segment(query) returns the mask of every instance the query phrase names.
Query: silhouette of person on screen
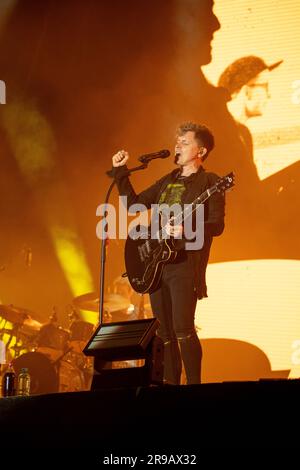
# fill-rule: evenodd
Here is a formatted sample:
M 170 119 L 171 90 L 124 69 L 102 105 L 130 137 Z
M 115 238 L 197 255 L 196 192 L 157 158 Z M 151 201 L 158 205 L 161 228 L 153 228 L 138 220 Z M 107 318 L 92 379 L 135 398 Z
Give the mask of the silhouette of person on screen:
M 270 72 L 279 66 L 283 61 L 281 60 L 271 65 L 267 65 L 264 60 L 259 57 L 253 55 L 240 58 L 229 64 L 220 76 L 218 82 L 218 86 L 225 88 L 228 93 L 228 108 L 230 112 L 235 119 L 239 134 L 242 142 L 246 148 L 247 156 L 252 162 L 253 159 L 253 143 L 251 133 L 246 124 L 248 120 L 254 117 L 262 116 L 270 98 L 269 87 Z

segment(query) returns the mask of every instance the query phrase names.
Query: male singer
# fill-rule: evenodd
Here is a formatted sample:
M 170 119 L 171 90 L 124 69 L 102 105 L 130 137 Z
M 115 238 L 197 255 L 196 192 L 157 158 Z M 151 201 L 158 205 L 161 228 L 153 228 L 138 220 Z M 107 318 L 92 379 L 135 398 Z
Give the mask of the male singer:
M 204 211 L 204 243 L 202 248 L 197 250 L 186 250 L 184 238 L 177 245 L 178 253 L 175 260 L 165 265 L 159 286 L 150 296 L 153 314 L 157 317 L 160 322 L 158 333 L 163 339 L 165 347 L 165 363 L 164 382 L 172 384 L 181 384 L 182 360 L 185 368 L 187 384 L 198 384 L 201 380 L 201 367 L 202 351 L 199 339 L 195 330 L 194 319 L 197 300 L 207 296 L 205 274 L 213 236 L 219 236 L 224 230 L 224 210 L 225 202 L 223 193 L 216 192 L 205 202 Z M 126 164 L 129 158 L 129 153 L 122 149 L 112 157 L 113 173 L 120 195 L 127 196 L 128 206 L 137 203 L 144 204 L 147 208 L 151 208 L 151 204 L 189 204 L 207 189 L 215 184 L 218 178 L 216 174 L 204 171 L 203 163 L 214 146 L 214 138 L 210 130 L 206 126 L 188 122 L 178 126 L 175 148 L 175 164 L 179 167 L 168 174 L 144 191 L 137 195 L 134 190 L 128 177 Z M 165 226 L 167 233 L 172 237 L 179 238 L 183 231 L 183 226 L 169 223 Z

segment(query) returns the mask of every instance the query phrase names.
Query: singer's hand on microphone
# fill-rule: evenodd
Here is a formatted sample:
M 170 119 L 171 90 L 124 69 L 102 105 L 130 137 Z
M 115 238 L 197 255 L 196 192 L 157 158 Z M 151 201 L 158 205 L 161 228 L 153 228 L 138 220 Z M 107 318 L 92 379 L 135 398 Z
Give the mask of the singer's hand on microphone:
M 128 160 L 129 158 L 129 153 L 124 150 L 120 150 L 122 151 L 118 151 L 112 158 L 112 161 L 113 167 L 117 167 L 124 166 Z

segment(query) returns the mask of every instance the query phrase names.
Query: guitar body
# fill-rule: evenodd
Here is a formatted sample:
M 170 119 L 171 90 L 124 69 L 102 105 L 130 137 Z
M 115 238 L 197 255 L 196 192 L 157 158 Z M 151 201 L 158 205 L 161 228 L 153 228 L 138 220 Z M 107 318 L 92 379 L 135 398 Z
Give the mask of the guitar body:
M 131 238 L 130 235 L 127 239 L 125 246 L 125 262 L 128 279 L 133 289 L 137 292 L 142 294 L 153 292 L 157 287 L 160 281 L 163 269 L 165 263 L 172 261 L 176 258 L 177 253 L 174 249 L 172 239 L 158 240 L 147 240 L 144 238 Z
M 163 269 L 165 264 L 172 261 L 176 258 L 177 254 L 175 250 L 172 238 L 167 238 L 163 228 L 157 233 L 157 238 L 151 238 L 151 230 L 145 227 L 141 227 L 139 233 L 133 232 L 129 234 L 125 246 L 125 262 L 127 275 L 132 288 L 137 292 L 143 294 L 148 292 L 151 293 L 157 288 L 160 281 Z M 198 204 L 203 204 L 210 196 L 216 192 L 224 192 L 229 189 L 234 185 L 234 175 L 232 172 L 224 177 L 219 179 L 213 186 L 206 190 L 199 196 L 186 208 L 172 220 L 175 226 L 177 219 L 180 224 L 196 210 Z

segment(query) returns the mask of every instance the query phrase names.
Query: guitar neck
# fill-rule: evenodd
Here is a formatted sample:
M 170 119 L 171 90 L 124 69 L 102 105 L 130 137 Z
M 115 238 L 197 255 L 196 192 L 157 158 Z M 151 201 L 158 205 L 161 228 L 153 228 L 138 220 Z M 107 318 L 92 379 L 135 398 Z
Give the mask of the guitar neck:
M 216 187 L 212 187 L 208 189 L 207 189 L 190 204 L 187 205 L 184 210 L 180 212 L 176 215 L 172 221 L 173 225 L 180 224 L 182 224 L 187 218 L 193 214 L 197 208 L 198 204 L 203 204 L 212 194 L 216 192 Z M 160 230 L 158 235 L 159 239 L 165 238 L 167 234 L 164 228 L 164 227 Z

